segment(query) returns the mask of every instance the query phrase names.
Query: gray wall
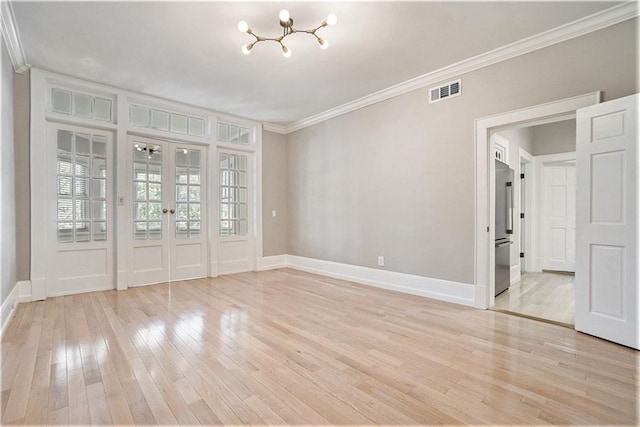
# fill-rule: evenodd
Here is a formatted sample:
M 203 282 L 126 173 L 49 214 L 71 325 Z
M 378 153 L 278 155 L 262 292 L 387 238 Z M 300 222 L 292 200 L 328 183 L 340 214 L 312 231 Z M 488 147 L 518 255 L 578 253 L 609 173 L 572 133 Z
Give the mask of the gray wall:
M 535 156 L 542 155 L 562 153 L 575 151 L 576 147 L 576 121 L 573 119 L 559 122 L 531 127 L 533 139 L 531 154 Z
M 15 175 L 13 116 L 13 84 L 14 72 L 4 40 L 3 38 L 1 43 L 1 96 L 2 100 L 1 109 L 1 120 L 0 180 L 1 199 L 0 220 L 0 275 L 1 285 L 0 299 L 3 304 L 16 283 L 16 237 L 15 190 Z
M 283 255 L 287 253 L 287 190 L 286 151 L 286 140 L 284 135 L 263 131 L 262 148 L 262 173 L 263 223 L 263 256 Z M 272 216 L 272 210 L 276 210 L 276 217 Z
M 376 268 L 376 256 L 383 255 L 387 258 L 384 269 L 465 283 L 474 283 L 474 119 L 598 90 L 604 90 L 605 101 L 637 92 L 637 20 L 633 19 L 597 32 L 462 75 L 463 96 L 429 105 L 426 89 L 417 90 L 287 135 L 288 233 L 288 254 L 296 255 Z
M 26 71 L 21 74 L 14 74 L 14 97 L 13 101 L 14 113 L 15 164 L 20 166 L 15 169 L 15 191 L 17 196 L 15 201 L 16 223 L 16 275 L 18 281 L 29 280 L 30 276 L 30 147 L 30 72 Z

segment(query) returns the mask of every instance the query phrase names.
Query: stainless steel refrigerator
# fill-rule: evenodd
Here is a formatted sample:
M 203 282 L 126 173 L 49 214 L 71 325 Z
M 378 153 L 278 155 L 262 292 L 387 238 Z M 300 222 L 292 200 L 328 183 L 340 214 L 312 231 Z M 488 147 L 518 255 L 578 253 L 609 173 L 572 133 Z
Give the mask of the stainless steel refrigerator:
M 495 272 L 495 294 L 496 296 L 508 289 L 510 282 L 510 246 L 513 242 L 510 237 L 513 232 L 513 226 L 514 222 L 513 213 L 513 207 L 514 199 L 513 195 L 514 177 L 514 171 L 506 164 L 495 159 Z

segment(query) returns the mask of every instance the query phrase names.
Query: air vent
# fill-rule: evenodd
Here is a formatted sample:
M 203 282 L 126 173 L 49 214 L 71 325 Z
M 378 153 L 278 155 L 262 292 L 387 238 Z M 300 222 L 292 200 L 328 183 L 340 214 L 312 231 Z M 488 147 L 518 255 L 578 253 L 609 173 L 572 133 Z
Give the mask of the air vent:
M 436 87 L 429 89 L 429 102 L 432 103 L 440 101 L 449 98 L 457 96 L 461 94 L 461 79 Z

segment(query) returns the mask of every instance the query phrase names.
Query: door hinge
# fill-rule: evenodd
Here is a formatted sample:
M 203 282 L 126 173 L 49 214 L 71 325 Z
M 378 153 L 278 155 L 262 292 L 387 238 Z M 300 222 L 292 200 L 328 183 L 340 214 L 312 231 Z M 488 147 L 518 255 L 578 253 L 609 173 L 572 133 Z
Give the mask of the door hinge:
M 523 213 L 521 213 L 520 216 L 521 219 L 524 219 L 525 218 L 525 214 Z
M 524 258 L 525 255 L 524 252 L 520 252 L 520 258 Z
M 525 178 L 525 174 L 523 173 L 521 173 L 520 176 L 521 179 L 524 179 Z

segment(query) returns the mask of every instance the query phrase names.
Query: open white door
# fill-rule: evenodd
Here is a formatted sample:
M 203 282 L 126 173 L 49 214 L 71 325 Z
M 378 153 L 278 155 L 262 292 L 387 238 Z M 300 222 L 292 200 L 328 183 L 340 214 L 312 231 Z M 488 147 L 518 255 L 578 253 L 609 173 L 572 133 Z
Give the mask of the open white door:
M 576 195 L 575 188 L 575 163 L 556 162 L 542 165 L 543 219 L 543 232 L 542 269 L 570 272 L 575 272 L 575 199 Z
M 638 273 L 638 170 L 639 164 L 637 119 L 639 98 L 638 94 L 577 110 L 577 221 L 575 326 L 577 330 L 634 348 L 640 349 Z

